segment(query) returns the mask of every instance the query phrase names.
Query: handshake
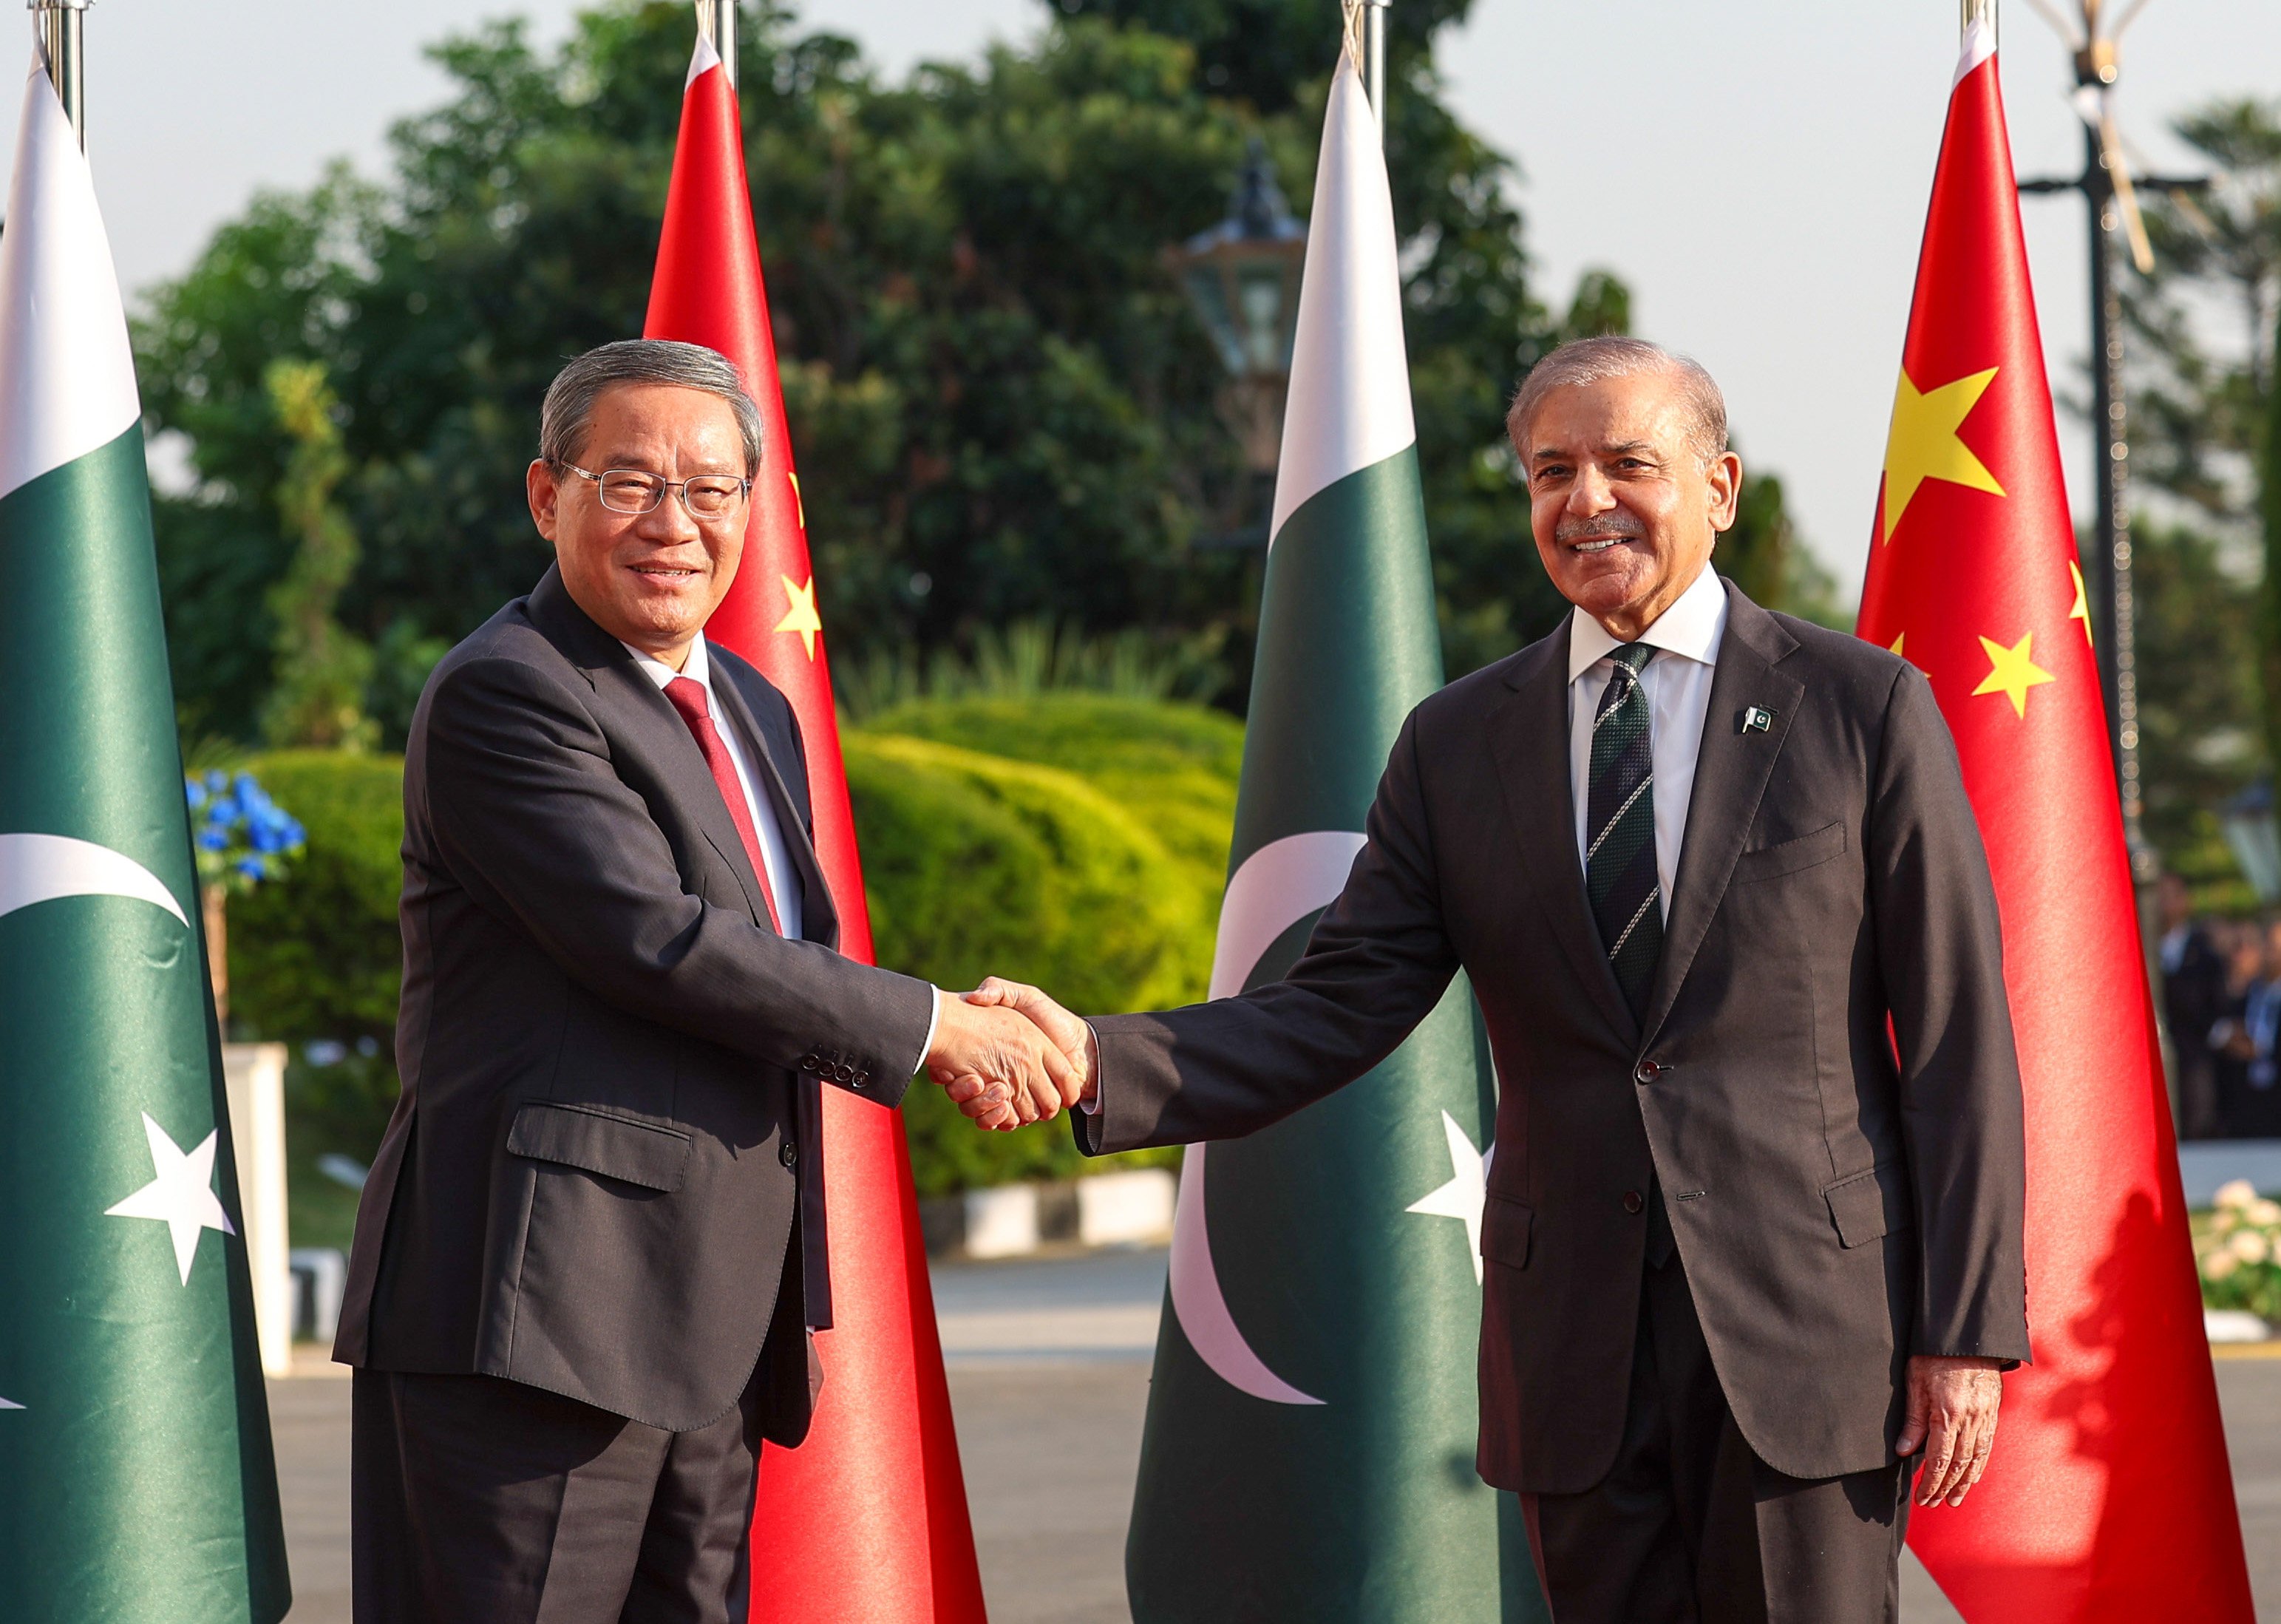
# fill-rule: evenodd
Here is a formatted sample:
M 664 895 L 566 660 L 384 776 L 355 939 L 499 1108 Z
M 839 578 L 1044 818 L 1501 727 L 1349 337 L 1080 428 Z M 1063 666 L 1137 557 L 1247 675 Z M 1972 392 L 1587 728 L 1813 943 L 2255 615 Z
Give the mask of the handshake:
M 963 996 L 939 992 L 939 1012 L 933 1040 L 922 1064 L 960 1111 L 984 1130 L 1007 1130 L 1049 1118 L 1094 1097 L 1096 1054 L 1091 1027 L 1034 987 L 991 977 Z

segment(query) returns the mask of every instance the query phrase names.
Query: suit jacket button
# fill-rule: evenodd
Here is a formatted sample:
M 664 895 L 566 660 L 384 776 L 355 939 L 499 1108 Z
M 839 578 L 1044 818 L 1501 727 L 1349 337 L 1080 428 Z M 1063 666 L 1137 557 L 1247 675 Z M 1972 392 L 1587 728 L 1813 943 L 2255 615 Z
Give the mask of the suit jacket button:
M 1643 1195 L 1638 1190 L 1630 1190 L 1624 1193 L 1621 1201 L 1624 1210 L 1628 1214 L 1636 1215 L 1643 1211 L 1644 1204 Z M 787 1153 L 791 1148 L 787 1146 Z
M 1651 1060 L 1643 1060 L 1636 1065 L 1634 1074 L 1635 1082 L 1644 1085 L 1651 1083 L 1658 1078 L 1662 1069 L 1658 1063 Z
M 797 1146 L 792 1141 L 786 1140 L 780 1145 L 779 1158 L 782 1164 L 788 1168 L 793 1167 L 798 1158 Z M 1635 1203 L 1637 1198 L 1635 1195 L 1631 1199 Z M 1635 1204 L 1634 1210 L 1637 1210 Z

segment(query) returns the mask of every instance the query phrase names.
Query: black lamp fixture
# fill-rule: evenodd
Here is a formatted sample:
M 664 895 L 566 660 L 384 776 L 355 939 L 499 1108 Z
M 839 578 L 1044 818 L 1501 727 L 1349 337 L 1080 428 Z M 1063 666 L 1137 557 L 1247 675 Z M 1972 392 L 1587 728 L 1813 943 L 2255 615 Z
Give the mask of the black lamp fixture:
M 1276 468 L 1295 335 L 1307 228 L 1292 215 L 1273 176 L 1264 142 L 1252 139 L 1227 218 L 1166 251 L 1169 259 L 1201 318 L 1231 378 L 1222 408 L 1241 442 L 1248 468 L 1255 474 L 1272 475 Z

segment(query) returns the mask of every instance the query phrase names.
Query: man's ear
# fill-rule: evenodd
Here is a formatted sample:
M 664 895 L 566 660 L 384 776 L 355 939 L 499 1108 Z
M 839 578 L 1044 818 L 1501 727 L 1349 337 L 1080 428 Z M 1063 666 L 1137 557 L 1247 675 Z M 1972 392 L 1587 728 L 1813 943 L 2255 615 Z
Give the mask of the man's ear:
M 551 543 L 557 540 L 557 507 L 561 490 L 559 479 L 554 469 L 544 459 L 533 460 L 529 466 L 526 476 L 527 499 L 536 527 L 542 537 Z
M 1710 522 L 1714 532 L 1723 533 L 1732 527 L 1737 518 L 1743 471 L 1739 457 L 1729 450 L 1722 453 L 1709 465 L 1705 475 L 1711 488 Z

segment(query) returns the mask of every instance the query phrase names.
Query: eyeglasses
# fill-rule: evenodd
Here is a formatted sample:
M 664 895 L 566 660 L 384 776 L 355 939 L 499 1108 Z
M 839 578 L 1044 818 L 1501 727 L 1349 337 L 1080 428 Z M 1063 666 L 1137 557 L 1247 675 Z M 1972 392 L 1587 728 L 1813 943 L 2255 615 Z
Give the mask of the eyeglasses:
M 603 507 L 626 514 L 645 514 L 658 508 L 669 491 L 674 491 L 692 517 L 700 521 L 720 520 L 732 515 L 749 495 L 751 480 L 723 476 L 700 476 L 673 482 L 644 471 L 621 468 L 597 473 L 564 462 L 565 469 L 595 483 Z

